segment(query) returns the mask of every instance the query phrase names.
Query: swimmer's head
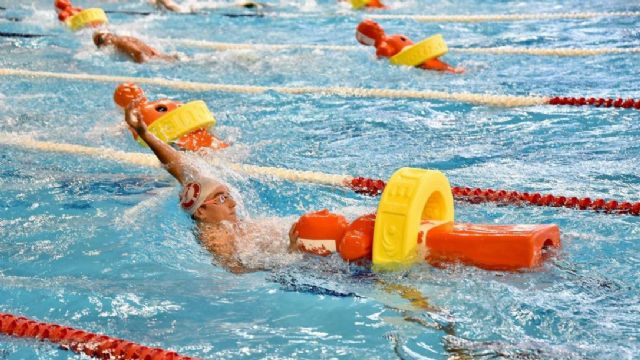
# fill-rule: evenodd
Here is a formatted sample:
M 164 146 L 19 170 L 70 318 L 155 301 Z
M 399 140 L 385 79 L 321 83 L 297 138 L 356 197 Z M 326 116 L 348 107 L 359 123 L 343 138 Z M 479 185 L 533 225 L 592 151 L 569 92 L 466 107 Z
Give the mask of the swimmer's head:
M 197 221 L 214 224 L 224 221 L 237 222 L 236 207 L 236 202 L 231 195 L 227 186 L 211 178 L 201 178 L 197 180 L 185 183 L 183 190 L 180 196 L 180 204 L 182 209 L 188 213 Z
M 95 45 L 99 48 L 105 45 L 109 45 L 112 41 L 113 35 L 108 31 L 104 30 L 100 30 L 93 33 L 93 41 Z
M 364 45 L 371 46 L 375 46 L 375 43 L 384 36 L 384 31 L 382 27 L 376 22 L 370 19 L 366 19 L 360 23 L 357 27 L 355 36 L 358 42 Z

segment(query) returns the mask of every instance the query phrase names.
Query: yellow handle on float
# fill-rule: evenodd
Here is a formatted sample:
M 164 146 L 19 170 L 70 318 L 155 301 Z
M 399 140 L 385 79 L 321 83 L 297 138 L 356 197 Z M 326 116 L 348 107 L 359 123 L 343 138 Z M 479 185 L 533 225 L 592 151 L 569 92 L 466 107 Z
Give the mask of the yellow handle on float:
M 418 260 L 418 233 L 422 221 L 431 220 L 453 222 L 454 218 L 454 206 L 451 188 L 447 178 L 441 171 L 410 168 L 401 168 L 394 173 L 388 182 L 382 195 L 378 208 L 374 230 L 373 251 L 373 265 L 376 270 L 391 270 L 413 264 Z
M 365 7 L 369 2 L 369 0 L 350 0 L 350 2 L 352 6 L 353 9 L 361 9 Z
M 215 125 L 216 120 L 203 101 L 199 100 L 187 103 L 165 114 L 149 125 L 148 130 L 159 139 L 166 143 L 174 141 L 187 134 L 199 128 L 208 128 Z M 138 142 L 145 147 L 146 143 L 138 136 Z
M 71 30 L 76 31 L 89 25 L 94 24 L 103 24 L 108 23 L 108 18 L 106 14 L 103 9 L 97 8 L 89 8 L 91 9 L 86 9 L 71 17 L 66 21 Z
M 399 53 L 390 58 L 391 63 L 398 65 L 417 66 L 428 60 L 436 58 L 445 54 L 448 52 L 448 47 L 441 34 L 436 34 L 413 45 L 406 47 Z

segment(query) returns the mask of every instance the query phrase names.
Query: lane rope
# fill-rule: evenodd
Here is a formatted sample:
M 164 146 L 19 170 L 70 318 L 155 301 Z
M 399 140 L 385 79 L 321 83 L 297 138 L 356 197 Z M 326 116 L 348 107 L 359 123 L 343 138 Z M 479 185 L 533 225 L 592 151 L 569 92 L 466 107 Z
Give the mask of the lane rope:
M 640 216 L 640 201 L 634 203 L 625 201 L 598 199 L 592 200 L 587 197 L 576 197 L 502 190 L 487 189 L 456 186 L 452 188 L 453 196 L 457 200 L 474 204 L 487 202 L 491 203 L 521 205 L 530 205 L 552 207 L 562 207 L 580 210 L 590 210 L 600 212 Z M 237 172 L 252 176 L 266 176 L 294 182 L 300 182 L 348 188 L 359 194 L 374 196 L 380 195 L 386 185 L 383 180 L 332 174 L 312 171 L 304 171 L 281 168 L 227 162 L 219 159 L 207 159 L 212 165 L 221 166 L 226 166 Z M 27 135 L 0 132 L 0 144 L 8 145 L 32 150 L 93 156 L 130 164 L 158 168 L 162 166 L 154 155 L 150 154 L 124 152 L 107 148 L 96 148 L 79 145 L 49 142 L 36 140 Z
M 640 54 L 640 47 L 620 48 L 547 48 L 534 48 L 505 46 L 503 47 L 472 48 L 452 47 L 448 47 L 451 53 L 470 54 L 515 55 L 548 56 L 566 57 L 589 56 L 597 56 L 615 54 Z M 364 51 L 369 50 L 362 46 L 328 44 L 263 44 L 214 42 L 202 40 L 184 39 L 159 39 L 162 41 L 168 43 L 181 45 L 187 47 L 198 48 L 221 51 L 230 50 L 262 50 L 277 51 L 297 49 L 341 51 Z
M 468 23 L 481 22 L 525 21 L 532 20 L 546 20 L 569 19 L 586 19 L 610 17 L 640 17 L 640 12 L 586 12 L 574 13 L 570 12 L 568 13 L 542 13 L 520 14 L 498 14 L 476 15 L 414 15 L 392 14 L 367 14 L 367 17 L 376 19 L 413 20 L 420 22 L 464 22 Z
M 158 348 L 153 348 L 141 345 L 125 340 L 52 323 L 41 322 L 7 313 L 0 313 L 0 334 L 47 341 L 58 344 L 63 348 L 80 354 L 84 354 L 90 357 L 104 359 L 129 359 L 162 360 L 195 360 L 196 358 L 183 356 L 173 351 L 169 351 Z
M 216 91 L 236 93 L 260 93 L 271 91 L 295 95 L 306 94 L 333 95 L 345 97 L 392 98 L 400 98 L 451 101 L 481 105 L 500 107 L 518 107 L 544 105 L 584 105 L 640 109 L 640 100 L 628 99 L 604 99 L 568 97 L 528 96 L 496 95 L 460 92 L 452 93 L 442 91 L 385 89 L 341 87 L 298 87 L 242 85 L 207 83 L 151 78 L 119 76 L 75 73 L 60 73 L 20 69 L 0 68 L 0 76 L 16 76 L 30 78 L 46 78 L 117 83 L 128 82 L 153 85 L 189 91 Z

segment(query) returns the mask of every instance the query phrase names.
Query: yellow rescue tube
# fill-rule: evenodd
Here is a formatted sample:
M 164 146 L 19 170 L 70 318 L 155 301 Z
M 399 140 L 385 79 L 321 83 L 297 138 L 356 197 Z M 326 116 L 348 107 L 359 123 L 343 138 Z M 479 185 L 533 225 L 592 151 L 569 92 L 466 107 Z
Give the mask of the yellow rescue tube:
M 68 26 L 74 31 L 79 30 L 87 26 L 89 26 L 108 23 L 108 19 L 106 14 L 103 9 L 97 8 L 90 8 L 84 10 L 69 18 L 67 21 Z
M 437 34 L 405 48 L 399 53 L 390 58 L 391 63 L 398 65 L 417 66 L 428 60 L 434 59 L 447 53 L 448 51 L 448 47 L 441 34 Z
M 187 134 L 197 129 L 204 128 L 208 128 L 215 125 L 216 121 L 213 115 L 209 110 L 204 101 L 199 100 L 190 102 L 178 108 L 167 113 L 156 120 L 147 129 L 163 142 L 169 142 L 174 141 Z M 142 145 L 146 145 L 139 136 L 138 140 Z
M 413 264 L 418 260 L 418 235 L 422 221 L 454 222 L 454 207 L 453 198 L 449 181 L 441 171 L 410 168 L 401 168 L 394 173 L 388 182 L 382 195 L 378 208 L 374 230 L 373 251 L 373 264 L 376 270 L 391 270 Z

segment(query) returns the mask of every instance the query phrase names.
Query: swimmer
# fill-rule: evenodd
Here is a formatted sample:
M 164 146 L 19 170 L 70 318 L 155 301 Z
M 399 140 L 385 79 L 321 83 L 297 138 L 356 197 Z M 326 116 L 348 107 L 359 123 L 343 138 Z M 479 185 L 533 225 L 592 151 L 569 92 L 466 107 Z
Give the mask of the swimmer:
M 357 26 L 356 33 L 356 38 L 359 43 L 368 46 L 374 46 L 376 49 L 376 56 L 389 58 L 397 54 L 406 47 L 414 44 L 409 38 L 403 35 L 393 35 L 387 36 L 381 26 L 376 22 L 372 20 L 366 19 Z M 465 69 L 458 67 L 453 67 L 437 58 L 433 58 L 417 66 L 420 68 L 430 70 L 440 71 L 457 74 L 463 73 Z
M 153 59 L 158 59 L 168 61 L 174 61 L 178 60 L 177 55 L 170 55 L 162 53 L 146 44 L 137 38 L 128 36 L 119 36 L 111 33 L 105 30 L 95 31 L 93 35 L 93 43 L 99 48 L 109 45 L 114 46 L 117 51 L 128 56 L 137 63 L 143 63 L 148 60 Z
M 172 0 L 150 0 L 149 2 L 159 8 L 170 11 L 180 13 L 184 13 L 195 12 L 200 10 L 213 9 L 229 8 L 229 6 L 217 6 L 213 7 L 201 6 L 192 6 L 188 9 L 177 4 Z M 241 2 L 234 5 L 231 7 L 239 7 L 247 9 L 258 10 L 264 9 L 271 6 L 265 3 L 249 1 L 244 1 L 246 2 Z
M 172 0 L 149 0 L 149 2 L 159 8 L 174 12 L 183 13 L 191 12 L 191 10 L 184 8 L 177 4 Z
M 230 193 L 229 187 L 221 182 L 210 177 L 205 177 L 189 164 L 186 155 L 160 140 L 149 131 L 139 112 L 140 99 L 132 102 L 125 108 L 125 121 L 148 145 L 168 172 L 179 181 L 183 188 L 180 197 L 180 206 L 195 221 L 199 239 L 205 248 L 210 251 L 223 267 L 234 273 L 242 273 L 264 269 L 250 268 L 241 263 L 237 255 L 238 243 L 245 233 L 251 231 L 252 224 L 247 224 L 238 218 L 236 211 L 236 201 Z M 297 240 L 293 226 L 290 232 L 290 249 L 298 248 L 293 240 Z

